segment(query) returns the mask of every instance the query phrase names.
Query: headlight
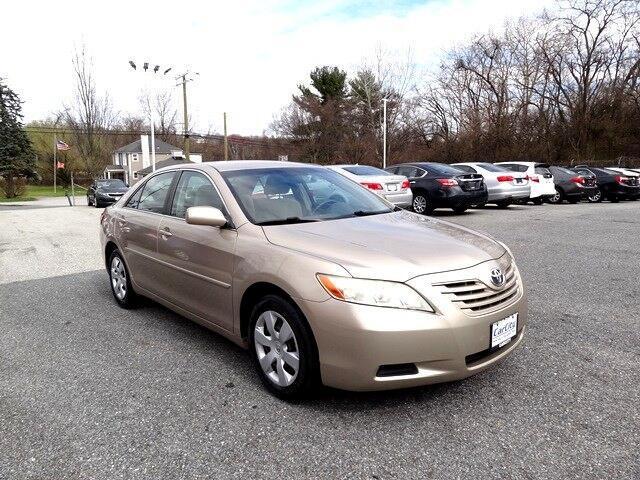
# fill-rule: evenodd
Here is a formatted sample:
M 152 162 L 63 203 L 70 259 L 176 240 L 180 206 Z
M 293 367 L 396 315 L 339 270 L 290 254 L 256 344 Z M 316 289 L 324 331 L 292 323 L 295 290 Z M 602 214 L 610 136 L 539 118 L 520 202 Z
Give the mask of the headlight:
M 335 299 L 358 304 L 433 312 L 435 311 L 424 298 L 408 285 L 396 282 L 360 279 L 348 277 L 318 274 L 317 278 L 326 291 Z

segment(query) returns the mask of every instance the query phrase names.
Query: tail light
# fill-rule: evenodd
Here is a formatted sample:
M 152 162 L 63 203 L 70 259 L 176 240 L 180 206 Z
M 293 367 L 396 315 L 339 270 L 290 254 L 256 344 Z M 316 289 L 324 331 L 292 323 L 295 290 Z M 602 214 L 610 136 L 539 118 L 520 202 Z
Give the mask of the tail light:
M 402 182 L 401 189 L 406 189 L 410 188 L 410 184 L 409 180 L 405 180 Z
M 620 184 L 624 184 L 627 180 L 627 177 L 622 176 L 618 175 L 616 176 L 615 177 L 615 181 Z
M 369 189 L 374 190 L 383 190 L 383 188 L 381 184 L 380 183 L 362 182 L 361 185 L 362 185 Z
M 580 184 L 585 184 L 586 182 L 584 177 L 578 176 L 576 177 L 572 177 L 570 180 L 570 182 Z
M 514 179 L 514 177 L 510 175 L 501 175 L 497 177 L 498 182 L 512 182 Z
M 527 177 L 530 181 L 534 182 L 539 183 L 540 180 L 538 175 L 528 175 Z
M 450 187 L 457 186 L 458 184 L 458 182 L 454 179 L 437 179 L 438 183 L 442 186 L 445 187 Z

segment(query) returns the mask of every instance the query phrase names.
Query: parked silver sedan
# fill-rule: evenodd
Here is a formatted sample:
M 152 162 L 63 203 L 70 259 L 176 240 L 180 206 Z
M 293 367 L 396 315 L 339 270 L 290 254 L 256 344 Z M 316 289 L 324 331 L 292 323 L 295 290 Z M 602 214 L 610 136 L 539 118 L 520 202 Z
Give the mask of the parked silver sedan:
M 527 174 L 514 172 L 500 166 L 488 163 L 480 162 L 455 163 L 452 166 L 469 173 L 477 173 L 483 175 L 488 192 L 488 203 L 496 204 L 500 207 L 505 208 L 512 203 L 518 200 L 527 199 L 530 197 L 531 187 Z
M 327 167 L 362 185 L 385 199 L 389 202 L 399 207 L 404 208 L 410 207 L 413 200 L 413 196 L 410 186 L 409 181 L 405 176 L 392 174 L 381 169 L 372 166 L 355 164 L 357 165 L 332 165 Z

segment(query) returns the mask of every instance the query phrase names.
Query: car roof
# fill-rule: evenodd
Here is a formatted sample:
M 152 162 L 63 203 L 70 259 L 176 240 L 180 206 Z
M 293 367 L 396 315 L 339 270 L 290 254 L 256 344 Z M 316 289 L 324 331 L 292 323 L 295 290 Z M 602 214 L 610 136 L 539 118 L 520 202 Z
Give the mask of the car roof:
M 324 168 L 322 165 L 296 162 L 290 162 L 271 160 L 232 160 L 230 161 L 214 161 L 198 163 L 190 163 L 173 165 L 161 168 L 155 171 L 192 169 L 205 170 L 209 167 L 221 172 L 243 170 L 264 169 L 273 168 L 297 168 L 301 167 L 310 168 Z

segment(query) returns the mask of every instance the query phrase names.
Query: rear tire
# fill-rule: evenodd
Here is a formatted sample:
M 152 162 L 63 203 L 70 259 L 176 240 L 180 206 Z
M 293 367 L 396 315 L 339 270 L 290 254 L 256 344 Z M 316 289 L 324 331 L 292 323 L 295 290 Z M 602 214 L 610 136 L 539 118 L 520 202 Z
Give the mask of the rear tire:
M 621 200 L 620 199 L 617 195 L 613 194 L 612 194 L 608 196 L 608 200 L 612 203 L 617 203 Z
M 123 258 L 117 247 L 110 255 L 108 265 L 108 270 L 111 288 L 112 293 L 117 303 L 123 308 L 128 309 L 135 308 L 138 303 L 139 297 L 133 290 L 130 279 L 130 275 Z
M 532 201 L 535 204 L 533 205 L 538 205 L 538 206 L 543 204 L 543 200 L 542 197 L 535 197 L 537 198 L 533 198 Z
M 501 201 L 497 201 L 496 204 L 499 208 L 503 209 L 508 208 L 511 203 L 511 201 L 509 200 L 499 200 Z
M 92 206 L 92 202 L 89 196 L 87 194 L 87 204 L 88 206 Z
M 268 391 L 281 399 L 290 400 L 311 396 L 320 384 L 319 363 L 317 350 L 312 332 L 298 309 L 287 300 L 277 295 L 266 295 L 253 308 L 249 324 L 249 351 L 255 368 L 262 382 Z

